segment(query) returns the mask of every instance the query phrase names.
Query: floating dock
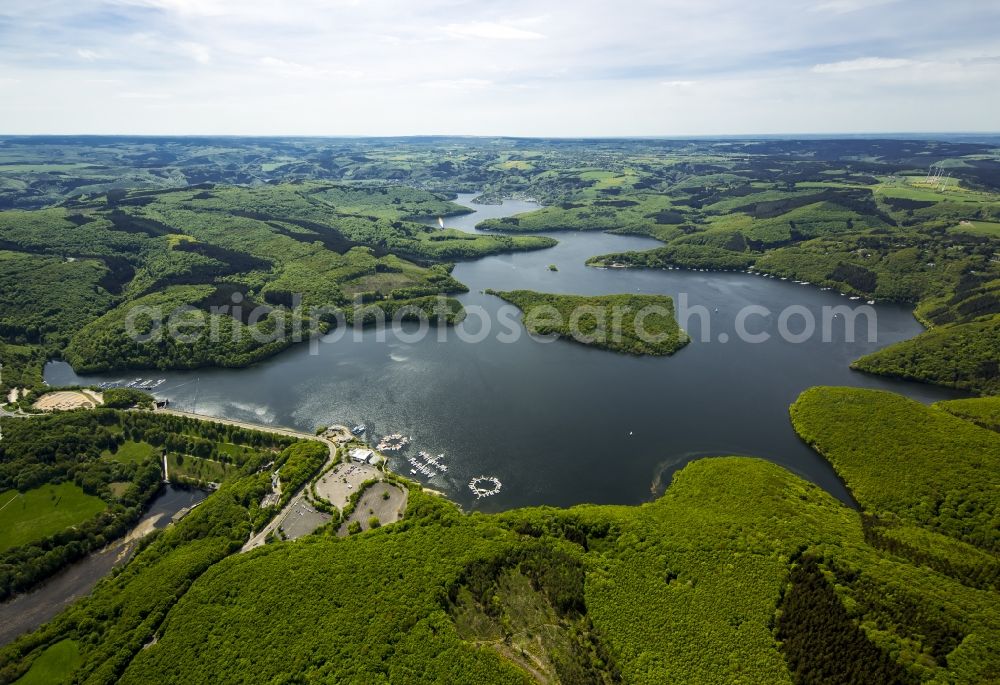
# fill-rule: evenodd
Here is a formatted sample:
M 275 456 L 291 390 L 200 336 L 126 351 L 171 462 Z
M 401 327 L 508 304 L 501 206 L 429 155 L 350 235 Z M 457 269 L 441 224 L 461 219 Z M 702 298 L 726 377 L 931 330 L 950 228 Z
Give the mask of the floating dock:
M 383 437 L 376 447 L 380 451 L 388 451 L 392 452 L 401 450 L 404 447 L 410 442 L 410 438 L 397 433 Z
M 482 475 L 472 478 L 469 482 L 469 487 L 478 499 L 495 495 L 499 493 L 502 487 L 501 481 L 494 476 L 487 476 Z
M 429 478 L 447 472 L 447 466 L 440 461 L 444 455 L 433 456 L 425 451 L 421 451 L 415 456 L 408 457 L 407 460 L 413 468 L 411 469 L 411 473 L 419 473 Z
M 112 389 L 121 387 L 147 391 L 155 389 L 167 381 L 163 378 L 155 380 L 138 378 L 123 385 L 124 380 L 109 381 L 98 384 L 98 387 L 103 390 Z

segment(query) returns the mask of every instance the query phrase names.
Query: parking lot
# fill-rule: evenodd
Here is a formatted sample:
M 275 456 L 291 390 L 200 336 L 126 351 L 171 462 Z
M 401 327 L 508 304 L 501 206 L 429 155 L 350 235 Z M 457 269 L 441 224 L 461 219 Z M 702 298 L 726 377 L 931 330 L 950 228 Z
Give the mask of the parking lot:
M 312 533 L 320 526 L 330 521 L 332 517 L 328 514 L 318 511 L 302 498 L 294 502 L 287 510 L 278 527 L 285 539 L 293 540 Z
M 348 504 L 350 496 L 366 481 L 379 478 L 382 474 L 376 467 L 366 464 L 349 462 L 339 464 L 321 478 L 315 485 L 315 493 L 341 510 Z
M 370 529 L 369 519 L 373 516 L 378 517 L 380 525 L 386 525 L 400 520 L 405 512 L 408 499 L 408 491 L 394 484 L 385 482 L 378 482 L 365 490 L 352 513 L 339 529 L 338 535 L 343 536 L 347 534 L 347 529 L 351 522 L 356 521 L 360 523 L 362 530 Z

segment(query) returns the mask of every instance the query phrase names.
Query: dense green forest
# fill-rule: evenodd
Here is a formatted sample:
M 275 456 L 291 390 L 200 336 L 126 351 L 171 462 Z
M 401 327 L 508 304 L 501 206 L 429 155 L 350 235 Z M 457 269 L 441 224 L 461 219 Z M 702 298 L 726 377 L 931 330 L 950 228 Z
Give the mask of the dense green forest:
M 0 516 L 4 533 L 0 537 L 0 600 L 25 590 L 88 553 L 125 534 L 138 519 L 160 489 L 162 480 L 160 454 L 179 455 L 231 464 L 235 469 L 255 468 L 276 451 L 292 447 L 293 439 L 169 415 L 100 409 L 30 417 L 5 422 L 0 449 Z M 142 394 L 117 391 L 129 397 L 123 402 L 131 406 Z M 292 477 L 294 466 L 286 474 L 286 480 L 302 482 L 304 476 Z M 306 465 L 314 471 L 318 466 L 314 458 Z M 254 513 L 259 518 L 275 511 Z M 294 450 L 284 457 L 294 457 Z
M 353 324 L 357 306 L 381 305 L 387 316 L 415 317 L 419 310 L 438 321 L 437 296 L 467 290 L 449 274 L 453 261 L 506 251 L 544 248 L 555 244 L 551 238 L 478 235 L 429 227 L 413 219 L 466 211 L 437 194 L 384 183 L 350 185 L 300 183 L 258 187 L 201 187 L 158 191 L 114 191 L 91 198 L 77 197 L 45 210 L 0 212 L 0 339 L 13 346 L 35 346 L 50 356 L 63 355 L 80 370 L 93 371 L 114 368 L 192 368 L 202 366 L 245 366 L 338 324 Z M 440 323 L 451 324 L 461 318 L 461 306 L 447 298 Z M 14 377 L 37 384 L 35 375 L 13 371 L 3 384 L 9 388 Z M 9 366 L 22 363 L 18 354 L 3 355 Z M 136 342 L 128 327 L 153 339 Z M 183 342 L 164 333 L 170 329 L 185 333 Z
M 522 310 L 524 324 L 530 333 L 541 336 L 553 335 L 603 349 L 639 355 L 671 355 L 690 341 L 687 334 L 680 329 L 676 321 L 672 297 L 662 295 L 621 295 L 585 296 L 550 294 L 524 290 L 500 292 L 487 291 L 513 304 Z
M 856 362 L 855 369 L 988 393 L 998 392 L 1000 342 L 1000 239 L 963 230 L 963 223 L 1000 216 L 1000 194 L 929 180 L 914 170 L 897 175 L 874 177 L 847 167 L 833 171 L 823 180 L 753 182 L 728 178 L 692 188 L 674 187 L 672 208 L 647 217 L 652 221 L 667 221 L 661 226 L 621 224 L 620 231 L 648 234 L 666 241 L 665 246 L 646 251 L 594 256 L 588 265 L 750 271 L 765 276 L 800 280 L 854 296 L 915 304 L 919 319 L 933 329 L 913 340 L 902 342 Z M 490 228 L 508 231 L 540 230 L 547 220 L 554 226 L 566 224 L 540 212 L 504 220 L 510 225 L 492 224 Z M 618 202 L 642 206 L 641 194 L 617 193 Z M 592 216 L 577 206 L 564 212 Z M 576 228 L 605 228 L 579 224 Z
M 495 514 L 469 513 L 411 482 L 404 519 L 339 538 L 333 524 L 291 543 L 273 535 L 262 548 L 240 551 L 328 462 L 327 444 L 129 407 L 150 401 L 140 393 L 108 391 L 104 409 L 4 419 L 0 453 L 0 600 L 26 590 L 131 529 L 160 489 L 164 456 L 175 480 L 218 489 L 181 520 L 143 538 L 133 557 L 46 625 L 0 648 L 0 684 L 41 682 L 634 683 L 991 683 L 1000 671 L 1000 526 L 1000 409 L 994 396 L 925 405 L 887 392 L 823 387 L 806 390 L 789 409 L 794 430 L 841 476 L 857 506 L 852 507 L 781 467 L 761 459 L 722 456 L 694 460 L 677 472 L 662 497 L 641 506 L 532 507 Z M 806 281 L 852 296 L 911 303 L 928 332 L 854 362 L 860 370 L 994 394 L 1000 392 L 1000 238 L 991 228 L 1000 218 L 1000 161 L 995 144 L 964 142 L 879 140 L 565 141 L 445 138 L 371 140 L 48 138 L 4 138 L 0 151 L 0 387 L 42 390 L 43 361 L 63 357 L 80 370 L 243 366 L 279 352 L 297 329 L 305 337 L 374 316 L 363 305 L 455 323 L 463 316 L 454 261 L 555 244 L 539 232 L 598 230 L 649 236 L 663 242 L 655 250 L 592 257 L 590 265 L 737 270 Z M 646 321 L 664 339 L 649 346 L 624 319 L 623 338 L 602 346 L 635 354 L 671 354 L 687 342 L 667 296 L 590 297 L 515 291 L 493 293 L 523 309 L 529 331 L 567 336 L 570 310 L 589 304 L 580 328 L 593 334 L 614 306 L 662 305 L 668 313 Z M 457 192 L 477 192 L 482 201 L 530 197 L 546 205 L 538 211 L 480 224 L 481 234 L 436 228 L 429 219 L 468 211 L 450 201 Z M 177 326 L 198 331 L 187 342 L 156 336 L 179 307 Z M 563 314 L 562 326 L 528 316 L 540 304 Z M 129 325 L 151 335 L 145 343 L 131 339 Z M 274 473 L 280 473 L 281 496 L 270 498 Z
M 807 390 L 791 410 L 800 435 L 829 458 L 861 505 L 859 512 L 769 461 L 737 457 L 700 459 L 680 470 L 662 498 L 645 505 L 518 509 L 495 515 L 464 514 L 447 501 L 412 486 L 404 520 L 341 539 L 329 526 L 295 542 L 275 542 L 247 553 L 235 554 L 255 527 L 253 511 L 268 487 L 268 474 L 256 472 L 253 460 L 187 517 L 147 540 L 130 564 L 43 628 L 0 649 L 0 682 L 10 682 L 32 668 L 79 682 L 504 682 L 985 683 L 1000 670 L 1000 576 L 997 572 L 995 514 L 1000 436 L 950 413 L 883 392 L 838 388 Z M 122 426 L 122 439 L 193 440 L 188 452 L 207 442 L 233 438 L 233 427 L 135 412 Z M 106 410 L 53 419 L 60 421 L 122 421 L 120 414 Z M 283 449 L 279 437 L 243 432 L 242 439 L 258 448 Z M 285 446 L 282 456 L 308 443 Z
M 997 493 L 1000 488 L 1000 435 L 950 413 L 885 391 L 818 387 L 805 391 L 791 409 L 792 422 L 800 437 L 826 457 L 851 488 L 853 494 L 867 512 L 882 519 L 922 527 L 996 554 L 1000 551 L 1000 530 L 997 526 Z M 887 480 L 895 478 L 894 487 L 887 487 Z
M 806 281 L 855 296 L 912 303 L 931 332 L 857 362 L 858 369 L 989 393 L 996 392 L 1000 305 L 1000 236 L 988 229 L 1000 219 L 1000 167 L 995 144 L 936 140 L 608 140 L 570 141 L 446 138 L 369 140 L 66 138 L 6 139 L 0 153 L 0 205 L 15 211 L 0 212 L 0 263 L 5 264 L 0 335 L 7 364 L 24 367 L 23 346 L 40 346 L 47 356 L 66 354 L 80 369 L 96 370 L 118 365 L 159 368 L 249 364 L 289 345 L 267 335 L 295 325 L 303 304 L 346 311 L 354 301 L 377 302 L 394 311 L 427 296 L 463 291 L 448 271 L 455 260 L 554 244 L 550 237 L 523 235 L 538 231 L 599 230 L 649 235 L 665 244 L 647 252 L 594 256 L 591 264 L 742 270 Z M 184 302 L 210 324 L 235 328 L 225 343 L 130 347 L 128 339 L 112 330 L 143 297 Z M 468 211 L 447 200 L 460 192 L 477 192 L 484 201 L 527 196 L 547 205 L 538 211 L 479 224 L 490 231 L 474 234 L 427 226 L 418 220 Z M 231 305 L 234 293 L 241 298 L 241 313 L 210 313 L 211 306 Z M 31 364 L 9 377 L 38 382 Z M 258 321 L 244 318 L 257 304 L 266 307 Z M 320 316 L 315 328 L 327 328 L 333 317 Z M 46 287 L 55 280 L 64 285 L 57 293 Z M 953 349 L 970 350 L 956 359 Z
M 991 396 L 989 397 L 973 398 L 940 402 L 933 406 L 959 417 L 996 432 L 1000 432 L 1000 396 Z
M 33 388 L 42 386 L 42 371 L 46 359 L 42 350 L 38 347 L 25 345 L 14 345 L 0 342 L 0 362 L 3 366 L 0 384 L 0 394 L 6 395 L 8 391 L 14 388 Z
M 856 360 L 851 367 L 864 371 L 933 383 L 990 394 L 1000 394 L 1000 315 L 968 323 L 943 325 L 924 332 L 915 338 L 876 352 Z

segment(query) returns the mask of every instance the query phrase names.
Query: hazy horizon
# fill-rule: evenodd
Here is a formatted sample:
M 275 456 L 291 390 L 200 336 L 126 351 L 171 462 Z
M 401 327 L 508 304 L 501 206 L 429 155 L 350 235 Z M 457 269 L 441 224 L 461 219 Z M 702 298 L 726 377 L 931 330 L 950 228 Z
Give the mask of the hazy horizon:
M 546 135 L 478 134 L 425 133 L 347 134 L 295 134 L 273 133 L 251 134 L 217 133 L 101 133 L 56 132 L 48 133 L 6 133 L 0 130 L 0 140 L 20 138 L 110 138 L 133 139 L 167 139 L 180 138 L 203 139 L 225 138 L 244 139 L 388 140 L 419 139 L 470 139 L 599 141 L 606 140 L 635 141 L 666 141 L 689 140 L 695 141 L 794 140 L 876 139 L 897 140 L 936 140 L 992 138 L 1000 137 L 999 130 L 937 131 L 805 132 L 799 133 L 775 132 L 735 134 L 724 133 L 677 135 L 638 134 L 634 135 L 582 135 L 570 136 Z

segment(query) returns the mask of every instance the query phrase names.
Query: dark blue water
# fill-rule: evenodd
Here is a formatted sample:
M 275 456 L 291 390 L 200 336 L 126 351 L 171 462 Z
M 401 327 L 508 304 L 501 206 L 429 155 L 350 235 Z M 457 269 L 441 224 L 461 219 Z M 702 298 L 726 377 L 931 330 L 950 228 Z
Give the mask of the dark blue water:
M 552 249 L 491 257 L 458 264 L 453 275 L 471 288 L 461 299 L 468 308 L 481 307 L 493 320 L 492 334 L 481 342 L 463 342 L 457 332 L 470 336 L 479 330 L 480 318 L 473 315 L 441 343 L 434 332 L 420 342 L 404 342 L 389 333 L 382 343 L 371 329 L 356 343 L 351 335 L 319 347 L 315 355 L 303 344 L 249 369 L 122 373 L 78 378 L 66 364 L 49 364 L 48 382 L 62 384 L 151 376 L 169 379 L 156 393 L 178 408 L 221 417 L 313 430 L 318 425 L 365 422 L 376 436 L 397 431 L 412 437 L 414 451 L 444 452 L 449 472 L 429 482 L 468 508 L 495 510 L 533 504 L 638 503 L 660 491 L 677 468 L 697 456 L 754 455 L 779 463 L 845 500 L 849 496 L 827 463 L 797 439 L 788 419 L 788 407 L 802 390 L 814 385 L 845 385 L 890 389 L 926 402 L 952 397 L 958 393 L 923 385 L 876 378 L 851 371 L 847 364 L 865 353 L 918 334 L 922 329 L 906 307 L 877 304 L 877 342 L 869 342 L 862 324 L 857 341 L 822 342 L 819 335 L 802 344 L 787 343 L 778 336 L 777 315 L 787 305 L 803 305 L 820 321 L 822 307 L 862 304 L 816 288 L 740 273 L 596 269 L 584 266 L 585 259 L 598 254 L 655 247 L 659 242 L 641 237 L 566 232 L 553 234 L 561 243 Z M 498 341 L 500 300 L 480 293 L 487 288 L 587 294 L 616 293 L 664 293 L 707 308 L 709 339 L 701 342 L 700 318 L 690 319 L 695 342 L 668 358 L 637 358 L 594 349 L 567 341 L 539 342 L 525 335 L 512 344 Z M 506 215 L 533 208 L 530 203 L 508 202 L 501 206 L 477 207 L 477 213 L 445 220 L 447 226 L 469 230 L 484 217 Z M 766 343 L 740 342 L 734 324 L 738 311 L 750 304 L 771 309 L 771 317 L 750 317 L 747 329 L 772 335 Z M 504 486 L 497 496 L 476 501 L 466 483 L 479 474 L 499 477 Z M 394 457 L 393 467 L 410 476 L 405 458 Z M 788 327 L 798 333 L 802 321 L 794 320 Z

